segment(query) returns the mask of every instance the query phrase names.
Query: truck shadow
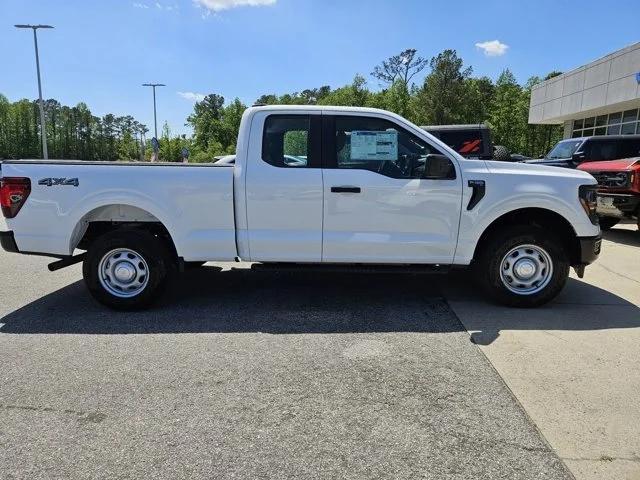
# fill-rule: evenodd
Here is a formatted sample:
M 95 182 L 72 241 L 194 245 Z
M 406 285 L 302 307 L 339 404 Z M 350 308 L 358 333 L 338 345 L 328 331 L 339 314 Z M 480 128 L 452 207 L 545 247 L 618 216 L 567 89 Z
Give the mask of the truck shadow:
M 603 232 L 603 236 L 606 240 L 620 244 L 631 246 L 640 247 L 640 231 L 636 230 L 620 229 L 614 228 L 608 231 Z
M 469 274 L 457 273 L 449 275 L 351 274 L 300 272 L 291 273 L 259 272 L 243 269 L 224 271 L 211 266 L 185 273 L 154 309 L 140 312 L 113 312 L 95 303 L 89 296 L 81 282 L 76 282 L 20 308 L 0 318 L 0 334 L 91 334 L 95 335 L 213 333 L 324 334 L 401 332 L 412 333 L 443 333 L 470 330 L 474 343 L 489 344 L 499 336 L 500 330 L 591 330 L 640 327 L 640 308 L 611 293 L 572 278 L 559 302 L 537 310 L 516 310 L 489 304 L 476 292 Z M 474 315 L 464 315 L 464 326 L 452 311 L 445 297 L 458 308 L 470 308 Z M 571 302 L 598 298 L 597 306 Z M 616 308 L 614 314 L 606 308 Z

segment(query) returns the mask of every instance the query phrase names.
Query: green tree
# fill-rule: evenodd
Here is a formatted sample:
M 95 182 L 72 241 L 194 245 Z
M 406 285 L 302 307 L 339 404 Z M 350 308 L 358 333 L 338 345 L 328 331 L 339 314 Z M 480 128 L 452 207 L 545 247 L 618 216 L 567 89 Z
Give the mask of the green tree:
M 428 65 L 428 60 L 417 55 L 417 49 L 407 49 L 400 53 L 385 60 L 379 65 L 375 67 L 371 75 L 388 87 L 401 83 L 406 91 L 409 91 L 411 80 Z
M 495 86 L 490 78 L 485 76 L 480 78 L 469 77 L 464 79 L 463 84 L 463 99 L 460 118 L 463 123 L 484 123 L 489 117 L 489 111 L 495 95 Z
M 536 156 L 547 152 L 563 134 L 562 126 L 528 125 L 528 111 L 531 88 L 542 79 L 534 76 L 522 87 L 509 70 L 504 71 L 496 83 L 486 77 L 473 77 L 471 67 L 465 67 L 455 50 L 446 50 L 427 61 L 418 56 L 416 49 L 409 49 L 384 61 L 373 70 L 372 74 L 383 86 L 379 89 L 370 89 L 365 78 L 357 74 L 349 84 L 334 89 L 325 85 L 288 93 L 262 95 L 257 102 L 266 104 L 362 106 L 386 109 L 404 116 L 415 123 L 428 124 L 473 123 L 489 122 L 493 129 L 495 143 L 504 144 L 513 151 Z M 151 155 L 144 145 L 148 129 L 130 116 L 118 116 L 109 113 L 102 117 L 94 116 L 84 102 L 72 107 L 50 99 L 45 102 L 48 144 L 51 158 L 63 158 L 97 160 L 132 160 Z M 163 159 L 179 160 L 181 149 L 185 146 L 191 150 L 190 162 L 211 162 L 215 156 L 235 153 L 240 120 L 247 107 L 238 98 L 227 104 L 221 95 L 211 94 L 196 104 L 186 123 L 194 130 L 191 137 L 173 136 L 169 128 L 163 128 L 161 151 Z M 12 102 L 0 94 L 0 158 L 38 158 L 41 154 L 38 103 L 25 99 Z M 431 70 L 418 87 L 412 82 L 428 65 Z M 561 72 L 550 72 L 544 79 L 552 78 Z M 301 144 L 300 139 L 291 139 Z
M 318 103 L 322 105 L 358 106 L 362 107 L 366 106 L 369 100 L 370 94 L 367 88 L 367 83 L 365 78 L 358 74 L 354 78 L 351 84 L 337 89 L 326 94 Z
M 495 143 L 504 145 L 512 152 L 526 152 L 526 134 L 529 103 L 526 91 L 517 82 L 510 70 L 505 69 L 497 79 L 494 100 L 490 108 L 490 122 Z
M 210 94 L 201 102 L 195 103 L 193 112 L 187 119 L 188 124 L 194 128 L 192 162 L 210 161 L 215 156 L 235 153 L 237 137 L 242 116 L 247 107 L 238 99 L 225 106 L 224 97 L 214 94 Z
M 416 112 L 418 121 L 423 123 L 437 125 L 461 123 L 465 117 L 465 82 L 472 74 L 472 67 L 463 68 L 463 60 L 458 57 L 455 50 L 446 50 L 431 59 L 430 64 L 431 72 L 427 76 L 422 87 L 417 93 L 416 101 L 417 105 Z

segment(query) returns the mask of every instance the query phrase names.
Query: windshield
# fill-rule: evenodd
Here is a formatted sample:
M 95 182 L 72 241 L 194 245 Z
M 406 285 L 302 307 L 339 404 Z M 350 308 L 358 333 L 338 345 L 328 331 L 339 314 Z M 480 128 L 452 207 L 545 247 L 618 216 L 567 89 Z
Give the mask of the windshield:
M 583 140 L 573 140 L 571 141 L 563 141 L 558 143 L 545 158 L 550 160 L 559 159 L 564 159 L 571 158 L 581 144 L 582 144 Z

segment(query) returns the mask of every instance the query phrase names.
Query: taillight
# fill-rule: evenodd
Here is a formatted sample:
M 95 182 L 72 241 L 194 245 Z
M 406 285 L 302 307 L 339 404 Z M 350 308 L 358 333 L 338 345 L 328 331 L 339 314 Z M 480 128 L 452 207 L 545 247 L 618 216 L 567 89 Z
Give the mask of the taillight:
M 31 183 L 29 178 L 7 177 L 4 178 L 0 178 L 0 204 L 4 218 L 14 218 L 18 213 L 26 201 L 31 191 Z

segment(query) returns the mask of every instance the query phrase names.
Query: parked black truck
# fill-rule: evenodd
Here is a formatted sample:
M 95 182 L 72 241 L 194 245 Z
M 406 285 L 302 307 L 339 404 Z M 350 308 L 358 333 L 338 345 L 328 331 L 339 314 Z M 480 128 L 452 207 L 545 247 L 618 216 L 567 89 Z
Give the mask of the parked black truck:
M 503 146 L 494 146 L 492 140 L 491 131 L 488 125 L 484 124 L 466 124 L 464 125 L 452 125 L 422 126 L 422 128 L 449 146 L 465 158 L 489 160 L 510 161 L 518 161 L 528 158 L 518 155 L 511 155 L 508 149 Z

